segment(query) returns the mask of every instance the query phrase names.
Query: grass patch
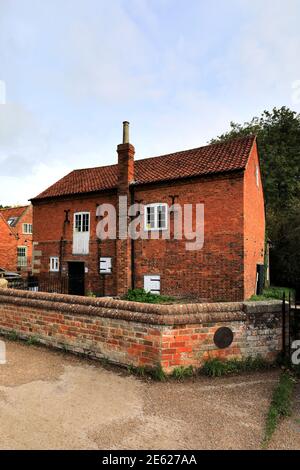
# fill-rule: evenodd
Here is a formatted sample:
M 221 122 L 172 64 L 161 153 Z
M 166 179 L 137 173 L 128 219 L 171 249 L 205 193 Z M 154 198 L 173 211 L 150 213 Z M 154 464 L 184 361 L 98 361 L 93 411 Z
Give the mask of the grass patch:
M 142 366 L 140 366 L 136 367 L 131 365 L 127 367 L 128 372 L 139 377 L 151 377 L 153 380 L 162 382 L 166 380 L 167 376 L 163 370 L 160 364 L 153 368 Z
M 277 427 L 280 420 L 285 417 L 290 416 L 291 412 L 292 395 L 294 384 L 294 380 L 292 376 L 287 372 L 283 372 L 280 377 L 279 383 L 275 389 L 272 398 L 269 410 L 266 418 L 265 435 L 263 440 L 262 447 L 265 448 L 268 444 L 273 434 Z
M 194 375 L 194 371 L 192 366 L 187 367 L 181 366 L 174 368 L 171 374 L 171 377 L 176 379 L 178 380 L 182 380 L 186 378 L 191 377 Z
M 7 338 L 11 341 L 17 341 L 19 338 L 17 332 L 14 330 L 10 331 L 7 335 Z
M 30 346 L 37 345 L 39 345 L 39 342 L 37 337 L 33 336 L 29 336 L 26 340 L 26 344 Z
M 213 358 L 206 361 L 202 368 L 200 369 L 200 373 L 207 376 L 212 377 L 218 377 L 241 373 L 243 372 L 258 371 L 268 369 L 271 367 L 271 364 L 263 359 L 260 355 L 255 357 L 248 357 L 244 359 L 236 359 L 222 360 L 217 358 Z
M 285 287 L 275 287 L 275 286 L 264 289 L 262 295 L 254 295 L 248 300 L 255 301 L 268 300 L 273 299 L 282 300 L 283 296 L 284 292 L 287 300 L 288 300 L 289 296 L 290 293 L 293 300 L 294 298 L 295 293 L 293 289 Z
M 143 289 L 132 289 L 134 290 L 129 290 L 127 294 L 124 298 L 124 300 L 146 303 L 157 304 L 166 303 L 172 301 L 173 299 L 172 297 L 159 295 L 150 293 L 151 292 L 147 292 Z

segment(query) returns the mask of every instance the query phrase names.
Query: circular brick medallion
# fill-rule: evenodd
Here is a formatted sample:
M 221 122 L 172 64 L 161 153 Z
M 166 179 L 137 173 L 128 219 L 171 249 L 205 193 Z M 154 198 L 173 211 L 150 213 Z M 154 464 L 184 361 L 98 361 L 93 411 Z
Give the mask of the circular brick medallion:
M 227 327 L 222 327 L 217 330 L 216 331 L 214 335 L 214 342 L 217 347 L 221 349 L 224 349 L 228 347 L 232 344 L 233 340 L 233 333 L 231 329 Z

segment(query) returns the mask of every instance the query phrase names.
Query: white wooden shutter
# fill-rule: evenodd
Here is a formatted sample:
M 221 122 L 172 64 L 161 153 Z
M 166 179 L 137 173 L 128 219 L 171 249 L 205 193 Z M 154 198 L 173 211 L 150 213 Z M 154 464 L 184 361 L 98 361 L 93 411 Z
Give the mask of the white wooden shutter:
M 148 276 L 144 276 L 144 289 L 145 291 L 150 292 L 154 294 L 160 294 L 160 276 L 158 275 L 146 275 Z
M 101 257 L 100 260 L 100 273 L 103 274 L 110 274 L 112 271 L 112 259 L 109 257 Z

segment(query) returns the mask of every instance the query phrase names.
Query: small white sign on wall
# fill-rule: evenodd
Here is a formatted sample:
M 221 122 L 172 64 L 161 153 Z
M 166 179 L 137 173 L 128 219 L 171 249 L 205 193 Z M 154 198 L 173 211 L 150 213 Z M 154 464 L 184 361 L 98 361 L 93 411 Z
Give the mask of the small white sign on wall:
M 100 260 L 100 273 L 103 274 L 111 274 L 112 270 L 112 259 L 109 257 L 101 257 Z

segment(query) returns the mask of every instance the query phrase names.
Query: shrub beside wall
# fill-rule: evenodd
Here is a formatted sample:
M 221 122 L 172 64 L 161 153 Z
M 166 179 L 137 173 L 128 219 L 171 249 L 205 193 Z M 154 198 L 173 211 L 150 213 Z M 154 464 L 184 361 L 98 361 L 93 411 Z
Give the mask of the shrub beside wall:
M 40 343 L 96 358 L 104 358 L 111 362 L 124 365 L 155 367 L 160 364 L 167 373 L 179 366 L 189 366 L 200 367 L 207 358 L 239 358 L 259 355 L 268 360 L 273 361 L 281 349 L 281 302 L 264 302 L 226 303 L 179 305 L 151 305 L 104 298 L 88 298 L 64 295 L 0 289 L 0 332 L 5 335 L 15 331 L 22 338 L 35 337 Z M 234 333 L 232 345 L 224 349 L 219 349 L 214 342 L 214 335 L 219 327 L 229 327 Z

